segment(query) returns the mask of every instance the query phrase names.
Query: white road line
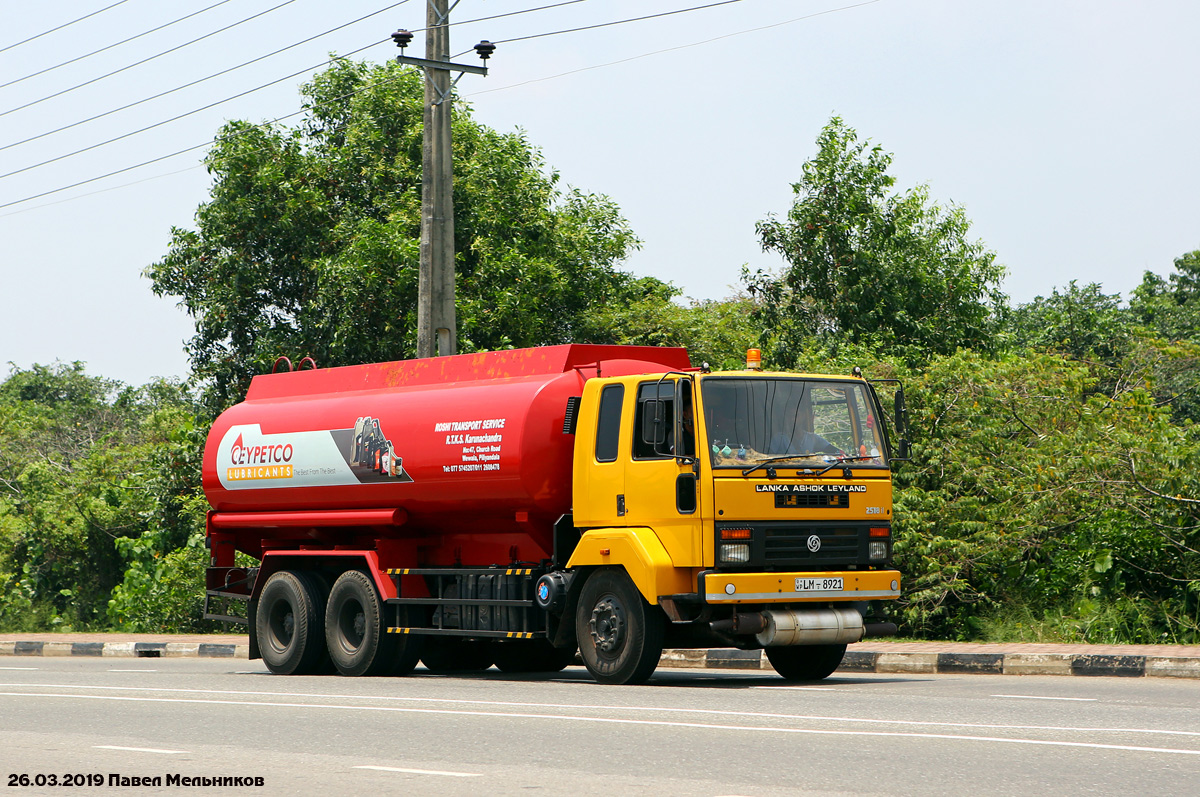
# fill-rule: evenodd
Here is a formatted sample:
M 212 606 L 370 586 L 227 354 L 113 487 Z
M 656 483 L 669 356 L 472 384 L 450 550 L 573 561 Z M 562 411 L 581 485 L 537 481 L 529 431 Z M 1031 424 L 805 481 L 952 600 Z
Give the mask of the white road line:
M 1048 731 L 1132 733 L 1200 737 L 1200 731 L 1192 731 L 1111 727 L 1056 726 L 946 722 L 759 712 L 744 712 L 710 709 L 616 705 L 537 703 L 437 698 L 233 690 L 212 690 L 158 687 L 92 686 L 73 684 L 0 683 L 0 688 L 18 687 L 22 688 L 91 689 L 98 691 L 126 691 L 238 696 L 352 700 L 356 699 L 428 704 L 509 707 L 532 709 L 597 710 L 717 716 L 756 719 L 774 719 L 820 721 L 855 724 L 895 725 L 921 727 L 944 727 L 995 730 L 1031 730 Z
M 10 667 L 6 666 L 4 667 L 0 667 L 0 670 L 13 670 L 34 671 L 40 669 L 35 667 Z
M 840 691 L 833 687 L 810 687 L 788 686 L 755 686 L 751 689 L 780 690 L 811 691 Z
M 130 696 L 0 692 L 0 696 L 39 697 L 81 700 L 100 700 L 128 702 L 245 706 L 250 707 L 317 709 L 341 711 L 379 712 L 484 718 L 525 719 L 604 724 L 698 729 L 758 733 L 811 735 L 816 736 L 883 737 L 986 742 L 1009 744 L 1200 756 L 1200 749 L 1193 750 L 1050 740 L 889 731 L 866 731 L 796 728 L 664 721 L 515 712 L 495 712 L 413 708 L 386 706 L 359 706 L 328 704 L 134 697 Z
M 102 745 L 95 745 L 94 749 L 103 749 L 123 751 L 152 753 L 161 754 L 181 754 L 189 751 L 146 748 L 130 747 L 124 746 Z
M 1080 702 L 1098 702 L 1098 698 L 1084 698 L 1068 697 L 1046 696 L 1018 695 L 995 694 L 990 697 L 1018 699 L 1041 700 L 1073 701 Z
M 443 771 L 382 766 L 364 765 L 359 765 L 351 768 L 360 769 L 414 774 L 456 777 L 480 777 L 481 773 L 468 773 Z
M 157 672 L 157 669 L 119 669 L 113 668 L 108 670 L 108 672 Z

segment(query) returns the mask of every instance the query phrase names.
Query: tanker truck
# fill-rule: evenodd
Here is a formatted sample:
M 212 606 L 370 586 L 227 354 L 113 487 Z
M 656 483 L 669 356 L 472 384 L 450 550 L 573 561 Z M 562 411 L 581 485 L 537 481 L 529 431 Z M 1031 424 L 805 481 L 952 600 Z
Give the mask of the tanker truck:
M 776 671 L 789 680 L 820 680 L 836 670 L 849 643 L 896 631 L 884 608 L 900 595 L 900 575 L 892 564 L 892 463 L 905 458 L 903 390 L 894 380 L 768 372 L 753 361 L 740 371 L 713 372 L 692 365 L 684 348 L 563 345 L 254 376 L 245 400 L 220 415 L 207 437 L 202 484 L 212 508 L 207 517 L 206 617 L 247 623 L 250 654 L 278 674 L 403 675 L 422 663 L 435 673 L 497 668 L 506 672 L 554 672 L 580 657 L 597 682 L 612 684 L 641 683 L 651 677 L 665 647 L 762 649 Z M 876 388 L 882 380 L 895 400 L 888 418 Z

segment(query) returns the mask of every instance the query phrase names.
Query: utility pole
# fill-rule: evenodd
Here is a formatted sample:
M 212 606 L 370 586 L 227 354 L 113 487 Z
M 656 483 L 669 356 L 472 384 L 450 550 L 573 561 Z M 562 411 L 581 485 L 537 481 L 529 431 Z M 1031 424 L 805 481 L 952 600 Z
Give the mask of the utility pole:
M 450 74 L 448 70 L 427 67 L 424 95 L 423 180 L 418 313 L 418 357 L 457 354 L 455 298 L 455 260 L 452 185 Z M 448 0 L 427 0 L 426 59 L 444 62 L 449 60 Z
M 451 93 L 457 80 L 451 82 L 450 71 L 470 72 L 486 76 L 487 68 L 449 62 L 449 17 L 448 0 L 427 0 L 426 59 L 397 56 L 397 62 L 423 67 L 425 72 L 422 163 L 422 205 L 418 300 L 417 356 L 421 358 L 457 354 L 451 114 Z M 411 32 L 401 30 L 391 35 L 402 51 L 412 39 Z M 486 40 L 474 47 L 485 62 L 496 47 Z

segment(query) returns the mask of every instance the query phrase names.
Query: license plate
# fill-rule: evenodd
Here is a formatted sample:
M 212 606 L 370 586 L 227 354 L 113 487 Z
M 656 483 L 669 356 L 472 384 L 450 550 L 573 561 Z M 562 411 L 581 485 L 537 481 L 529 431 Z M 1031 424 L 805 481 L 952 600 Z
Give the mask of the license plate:
M 835 577 L 802 578 L 795 578 L 795 592 L 810 592 L 839 591 L 843 590 L 843 577 Z

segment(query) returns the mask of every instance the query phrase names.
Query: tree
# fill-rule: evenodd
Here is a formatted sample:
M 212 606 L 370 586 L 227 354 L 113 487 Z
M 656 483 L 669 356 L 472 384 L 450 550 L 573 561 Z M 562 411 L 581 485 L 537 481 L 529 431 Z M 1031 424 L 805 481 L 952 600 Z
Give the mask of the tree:
M 399 359 L 415 353 L 417 269 L 420 225 L 422 77 L 394 64 L 375 66 L 340 60 L 302 89 L 307 119 L 291 130 L 239 122 L 226 124 L 206 160 L 214 179 L 210 200 L 198 208 L 195 230 L 174 229 L 168 254 L 146 271 L 157 294 L 177 296 L 196 320 L 197 332 L 187 348 L 209 412 L 218 411 L 241 397 L 251 375 L 268 370 L 278 355 L 312 356 L 323 366 Z M 615 268 L 638 243 L 614 203 L 604 197 L 560 187 L 558 174 L 547 171 L 540 154 L 520 133 L 500 134 L 474 121 L 466 107 L 456 102 L 454 124 L 456 269 L 460 348 L 466 351 L 570 342 L 607 342 L 608 330 L 597 329 L 592 317 L 599 309 L 668 301 L 669 287 L 649 278 L 637 279 Z
M 1200 343 L 1200 249 L 1185 254 L 1174 260 L 1175 271 L 1165 279 L 1150 271 L 1145 271 L 1142 283 L 1135 289 L 1130 304 L 1131 310 L 1141 323 L 1146 325 L 1168 340 L 1192 340 Z
M 1110 364 L 1127 354 L 1131 341 L 1133 319 L 1127 309 L 1122 307 L 1120 294 L 1104 295 L 1098 283 L 1091 283 L 1081 288 L 1072 280 L 1064 292 L 1054 289 L 1050 297 L 1037 296 L 1034 300 L 1015 309 L 1008 323 L 1015 345 L 1061 352 L 1077 359 L 1098 359 Z
M 927 188 L 921 186 L 901 195 L 890 192 L 895 180 L 886 172 L 893 156 L 863 141 L 840 118 L 834 117 L 818 137 L 818 155 L 804 165 L 801 180 L 793 185 L 796 198 L 785 220 L 769 217 L 756 225 L 763 250 L 781 254 L 787 262 L 781 274 L 743 273 L 751 294 L 760 300 L 760 320 L 771 333 L 770 346 L 779 365 L 789 365 L 793 353 L 810 337 L 817 336 L 881 345 L 903 351 L 918 360 L 933 354 L 949 354 L 959 347 L 987 347 L 1006 300 L 998 286 L 1004 270 L 980 242 L 968 240 L 969 223 L 961 207 L 944 208 L 930 202 Z
M 203 512 L 185 517 L 179 503 L 198 492 L 198 463 L 184 463 L 175 439 L 178 429 L 193 426 L 190 402 L 176 384 L 158 381 L 139 390 L 85 373 L 82 362 L 15 370 L 0 386 L 0 626 L 9 630 L 104 625 L 111 590 L 122 581 L 129 558 L 119 543 L 149 535 L 162 541 L 156 550 L 160 554 L 186 541 L 203 522 Z M 200 450 L 193 441 L 184 448 Z

